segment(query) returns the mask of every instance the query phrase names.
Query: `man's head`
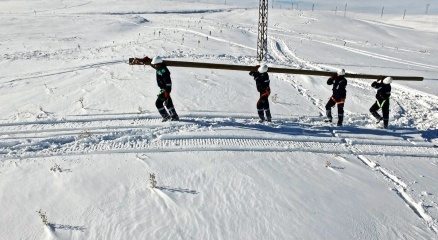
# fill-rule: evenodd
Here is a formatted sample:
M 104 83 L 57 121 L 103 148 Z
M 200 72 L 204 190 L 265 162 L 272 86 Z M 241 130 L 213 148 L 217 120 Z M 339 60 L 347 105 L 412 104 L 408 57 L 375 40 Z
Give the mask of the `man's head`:
M 340 76 L 344 76 L 345 74 L 345 70 L 343 69 L 341 69 L 337 71 L 337 75 Z
M 163 60 L 160 56 L 155 56 L 152 60 L 151 62 L 151 66 L 154 68 L 156 68 L 163 64 Z
M 391 77 L 387 77 L 383 79 L 383 83 L 386 84 L 391 84 L 393 80 L 393 78 Z
M 263 63 L 262 63 L 258 69 L 259 74 L 260 73 L 264 73 L 268 72 L 268 68 L 267 64 Z

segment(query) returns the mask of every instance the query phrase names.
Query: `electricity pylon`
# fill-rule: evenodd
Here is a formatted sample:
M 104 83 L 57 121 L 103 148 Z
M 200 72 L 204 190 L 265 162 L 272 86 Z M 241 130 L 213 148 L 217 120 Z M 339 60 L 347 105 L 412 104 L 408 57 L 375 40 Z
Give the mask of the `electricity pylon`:
M 260 61 L 264 61 L 266 59 L 267 49 L 267 41 L 268 19 L 268 0 L 260 0 L 259 3 L 259 16 L 258 31 L 257 52 L 257 59 L 260 63 Z

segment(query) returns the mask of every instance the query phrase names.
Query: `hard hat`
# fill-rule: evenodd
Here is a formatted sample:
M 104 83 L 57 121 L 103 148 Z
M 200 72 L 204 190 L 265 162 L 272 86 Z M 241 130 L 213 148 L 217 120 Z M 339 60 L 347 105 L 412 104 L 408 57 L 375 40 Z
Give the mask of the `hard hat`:
M 158 64 L 163 63 L 163 59 L 159 56 L 155 56 L 152 60 L 151 64 Z
M 267 64 L 263 63 L 263 65 L 262 63 L 258 69 L 259 74 L 260 73 L 264 73 L 268 72 L 268 68 Z
M 344 76 L 345 74 L 345 70 L 343 69 L 341 69 L 337 71 L 337 75 L 340 76 Z
M 383 81 L 384 84 L 391 84 L 393 80 L 393 78 L 391 77 L 386 77 Z

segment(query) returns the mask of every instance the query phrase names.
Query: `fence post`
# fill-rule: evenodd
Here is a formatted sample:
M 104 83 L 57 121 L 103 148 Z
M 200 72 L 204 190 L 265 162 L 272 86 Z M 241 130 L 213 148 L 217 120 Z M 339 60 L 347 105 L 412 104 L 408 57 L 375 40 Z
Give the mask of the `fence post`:
M 383 16 L 384 11 L 384 7 L 383 5 L 381 12 L 381 19 Z
M 403 21 L 405 18 L 406 14 L 406 10 L 405 8 L 403 16 Z
M 347 3 L 345 3 L 344 13 L 344 17 L 346 17 L 347 7 Z

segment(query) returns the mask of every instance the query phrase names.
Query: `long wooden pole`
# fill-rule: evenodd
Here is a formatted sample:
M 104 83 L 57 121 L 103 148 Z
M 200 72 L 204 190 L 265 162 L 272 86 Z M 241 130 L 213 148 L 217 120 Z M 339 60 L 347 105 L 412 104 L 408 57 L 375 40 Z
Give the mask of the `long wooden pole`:
M 211 63 L 193 62 L 181 61 L 165 60 L 164 62 L 166 66 L 177 67 L 197 68 L 210 69 L 232 70 L 241 71 L 250 71 L 255 70 L 255 66 L 240 65 L 224 64 Z M 286 68 L 270 67 L 268 72 L 273 73 L 293 74 L 302 75 L 325 76 L 332 76 L 337 72 L 322 71 L 312 70 L 298 69 Z M 346 73 L 345 77 L 349 78 L 372 79 L 378 79 L 389 75 L 380 75 L 360 74 L 356 74 Z M 129 65 L 150 65 L 150 58 L 129 58 Z M 391 76 L 394 80 L 405 81 L 422 81 L 425 79 L 423 77 L 409 76 Z

